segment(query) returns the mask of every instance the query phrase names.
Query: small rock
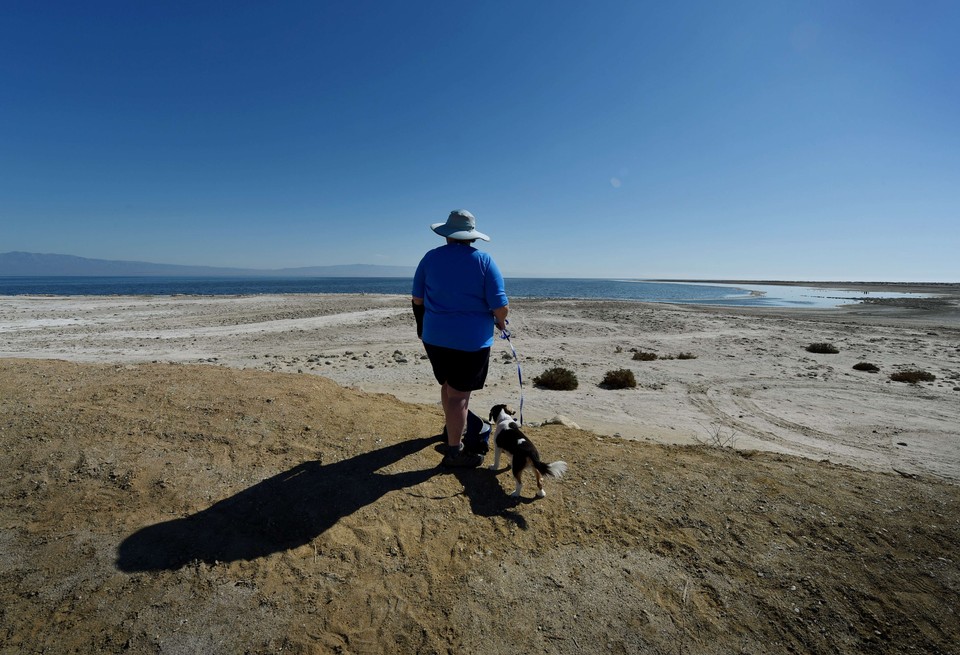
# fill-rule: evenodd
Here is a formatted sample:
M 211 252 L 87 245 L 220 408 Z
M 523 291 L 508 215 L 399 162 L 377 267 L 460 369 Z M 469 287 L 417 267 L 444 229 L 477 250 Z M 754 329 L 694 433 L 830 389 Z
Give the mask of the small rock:
M 544 421 L 542 425 L 560 425 L 571 428 L 580 430 L 580 426 L 572 421 L 567 417 L 562 415 L 556 415 L 551 418 Z

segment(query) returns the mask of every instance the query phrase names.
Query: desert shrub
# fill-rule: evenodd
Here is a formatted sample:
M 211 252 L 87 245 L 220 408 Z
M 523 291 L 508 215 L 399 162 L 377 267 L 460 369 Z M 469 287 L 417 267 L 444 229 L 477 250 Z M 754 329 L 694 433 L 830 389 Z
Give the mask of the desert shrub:
M 927 382 L 931 382 L 936 379 L 934 374 L 920 370 L 906 370 L 890 374 L 889 378 L 893 381 L 916 384 L 922 381 Z
M 658 358 L 657 354 L 652 352 L 637 351 L 633 353 L 632 359 L 638 361 L 652 361 Z
M 822 343 L 812 343 L 806 347 L 807 352 L 822 354 L 836 354 L 840 351 L 832 343 L 820 342 Z
M 738 435 L 737 431 L 730 429 L 724 430 L 723 425 L 713 424 L 709 428 L 705 428 L 706 432 L 706 437 L 693 436 L 694 440 L 703 445 L 719 448 L 734 448 L 736 444 Z
M 628 369 L 619 369 L 606 372 L 600 386 L 610 389 L 636 388 L 637 384 L 635 377 L 632 371 Z
M 685 360 L 696 359 L 697 356 L 688 352 L 681 352 L 675 355 L 671 354 L 661 355 L 657 355 L 653 353 L 642 353 L 645 355 L 653 355 L 648 359 L 656 359 L 669 361 L 670 360 Z M 635 355 L 633 359 L 641 359 Z M 647 361 L 645 357 L 643 361 Z
M 871 363 L 865 362 L 859 362 L 852 366 L 854 370 L 870 372 L 874 373 L 879 371 L 879 367 Z
M 533 379 L 534 384 L 540 387 L 553 390 L 575 390 L 578 386 L 578 381 L 576 375 L 568 369 L 560 367 L 555 367 L 545 371 Z

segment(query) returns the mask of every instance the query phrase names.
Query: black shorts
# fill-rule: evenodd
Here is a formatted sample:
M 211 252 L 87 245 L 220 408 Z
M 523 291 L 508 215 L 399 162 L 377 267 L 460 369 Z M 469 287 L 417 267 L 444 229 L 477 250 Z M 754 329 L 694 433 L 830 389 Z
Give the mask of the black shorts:
M 436 380 L 441 384 L 447 383 L 456 390 L 464 392 L 483 389 L 488 372 L 490 348 L 486 348 L 471 352 L 447 348 L 424 343 L 425 348 L 433 369 Z

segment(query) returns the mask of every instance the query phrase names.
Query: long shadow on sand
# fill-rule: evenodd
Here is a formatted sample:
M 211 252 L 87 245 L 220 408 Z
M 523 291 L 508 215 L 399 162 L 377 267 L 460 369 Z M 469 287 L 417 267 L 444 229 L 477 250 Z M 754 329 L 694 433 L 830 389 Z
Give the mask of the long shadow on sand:
M 443 471 L 438 468 L 391 474 L 377 471 L 440 440 L 439 436 L 409 440 L 334 463 L 306 462 L 262 482 L 193 515 L 145 527 L 124 540 L 118 547 L 116 567 L 125 572 L 175 570 L 193 561 L 209 563 L 253 559 L 306 544 L 333 526 L 337 521 L 374 502 L 389 492 L 417 485 Z

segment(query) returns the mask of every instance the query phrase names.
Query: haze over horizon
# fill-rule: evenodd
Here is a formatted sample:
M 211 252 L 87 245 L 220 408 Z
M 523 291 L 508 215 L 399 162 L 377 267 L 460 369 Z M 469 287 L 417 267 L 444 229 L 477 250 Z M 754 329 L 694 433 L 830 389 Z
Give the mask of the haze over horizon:
M 416 267 L 358 263 L 317 266 L 270 268 L 218 267 L 158 262 L 92 259 L 60 254 L 42 253 L 8 252 L 0 254 L 0 278 L 11 279 L 21 278 L 98 277 L 181 277 L 200 278 L 204 277 L 293 278 L 306 277 L 329 278 L 412 278 Z M 922 280 L 860 280 L 852 279 L 834 280 L 820 279 L 816 280 L 761 278 L 688 278 L 609 276 L 544 276 L 517 274 L 509 270 L 503 271 L 506 279 L 603 280 L 625 280 L 659 282 L 753 284 L 800 283 L 809 282 L 917 284 L 958 284 L 954 282 Z
M 0 34 L 0 191 L 0 252 L 58 253 L 86 258 L 261 269 L 360 264 L 411 266 L 442 240 L 428 229 L 455 208 L 470 209 L 492 241 L 480 244 L 513 276 L 559 277 L 958 282 L 960 242 L 960 39 L 960 3 L 933 1 L 921 4 L 883 1 L 799 3 L 687 2 L 666 6 L 641 2 L 552 3 L 266 4 L 67 2 L 23 3 L 5 8 Z

